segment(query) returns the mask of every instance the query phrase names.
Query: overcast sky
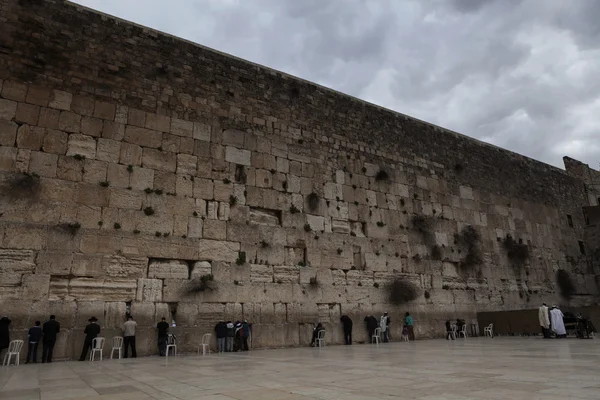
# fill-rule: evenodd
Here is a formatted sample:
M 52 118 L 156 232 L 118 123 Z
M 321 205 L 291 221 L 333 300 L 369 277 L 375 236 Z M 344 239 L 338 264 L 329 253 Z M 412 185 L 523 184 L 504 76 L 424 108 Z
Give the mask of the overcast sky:
M 81 4 L 283 71 L 377 104 L 436 124 L 560 167 L 564 154 L 583 161 L 597 169 L 600 162 L 600 0 L 169 0 L 76 0 Z

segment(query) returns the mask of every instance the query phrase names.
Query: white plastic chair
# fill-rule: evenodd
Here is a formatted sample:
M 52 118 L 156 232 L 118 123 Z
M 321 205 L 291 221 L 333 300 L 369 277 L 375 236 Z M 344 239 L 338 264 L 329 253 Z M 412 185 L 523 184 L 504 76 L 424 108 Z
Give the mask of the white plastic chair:
M 113 337 L 113 346 L 111 350 L 111 353 L 110 358 L 113 359 L 113 355 L 116 350 L 118 353 L 118 359 L 122 359 L 123 339 L 124 341 L 123 337 L 118 336 L 114 336 L 116 337 Z
M 166 358 L 167 356 L 168 358 L 170 349 L 173 349 L 173 355 L 176 356 L 177 352 L 176 339 L 174 335 L 170 334 L 168 334 L 166 350 Z
M 380 342 L 381 328 L 376 328 L 372 337 L 372 338 L 376 344 L 379 344 Z
M 461 335 L 466 339 L 467 337 L 466 325 L 462 325 L 461 329 L 462 330 L 458 331 L 458 336 L 460 339 Z
M 96 352 L 99 352 L 100 360 L 101 362 L 103 358 L 103 347 L 105 342 L 105 338 L 101 337 L 97 337 L 92 340 L 92 347 L 90 355 L 90 362 L 92 362 L 95 360 L 95 356 Z
M 316 339 L 318 348 L 319 347 L 321 347 L 325 346 L 324 335 L 325 337 L 325 330 L 319 330 L 317 334 L 317 339 Z
M 488 336 L 488 333 L 490 337 L 493 337 L 493 323 L 491 323 L 486 327 L 484 329 L 484 336 Z
M 208 349 L 208 350 L 209 355 L 211 353 L 210 346 L 210 342 L 212 334 L 208 333 L 207 333 L 202 336 L 201 343 L 198 348 L 198 354 L 200 354 L 200 349 L 202 349 L 202 354 L 205 355 L 206 353 L 206 349 Z
M 15 356 L 15 359 L 14 364 L 19 367 L 20 352 L 22 348 L 24 341 L 22 340 L 14 340 L 9 343 L 9 345 L 8 350 L 4 358 L 2 366 L 3 365 L 10 365 L 10 362 L 13 355 Z

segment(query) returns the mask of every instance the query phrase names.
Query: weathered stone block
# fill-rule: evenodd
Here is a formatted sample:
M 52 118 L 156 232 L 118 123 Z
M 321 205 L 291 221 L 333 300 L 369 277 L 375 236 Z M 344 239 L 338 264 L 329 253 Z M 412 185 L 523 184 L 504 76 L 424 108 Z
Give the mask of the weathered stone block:
M 273 266 L 273 278 L 274 282 L 279 283 L 299 283 L 300 276 L 300 272 L 299 267 L 295 266 Z
M 160 132 L 134 126 L 128 125 L 125 130 L 124 141 L 126 142 L 144 147 L 159 148 L 162 144 L 162 133 Z
M 16 169 L 17 153 L 17 149 L 13 147 L 8 147 L 0 146 L 0 171 L 13 171 Z
M 226 222 L 225 221 L 206 219 L 204 222 L 203 233 L 203 237 L 207 239 L 225 240 L 227 236 Z
M 5 99 L 1 99 L 0 97 L 0 119 L 7 120 L 12 120 L 14 117 L 16 113 L 18 103 L 14 101 L 12 101 Z
M 196 122 L 194 122 L 193 134 L 193 138 L 199 140 L 206 142 L 210 142 L 211 138 L 211 129 L 210 125 Z
M 191 279 L 199 278 L 203 276 L 210 275 L 212 274 L 212 267 L 210 262 L 204 261 L 195 262 L 192 268 Z
M 42 150 L 47 153 L 60 154 L 65 154 L 67 150 L 68 134 L 64 132 L 57 130 L 51 129 L 47 129 L 45 134 L 43 140 Z
M 4 250 L 0 249 L 0 286 L 16 286 L 21 284 L 22 276 L 25 274 L 31 274 L 35 272 L 36 266 L 34 262 L 35 258 L 35 253 L 30 250 Z
M 118 163 L 120 156 L 121 142 L 110 139 L 99 138 L 97 142 L 97 149 L 96 158 L 99 160 L 108 162 L 113 163 Z
M 233 147 L 227 146 L 225 153 L 225 160 L 232 163 L 249 166 L 251 165 L 251 153 L 250 151 Z
M 151 113 L 147 113 L 146 116 L 145 127 L 152 130 L 164 132 L 169 132 L 171 128 L 171 118 L 167 116 Z
M 83 181 L 92 183 L 96 183 L 103 182 L 107 180 L 107 163 L 103 161 L 99 161 L 95 160 L 85 159 L 84 162 L 84 168 Z
M 72 94 L 64 91 L 57 90 L 53 90 L 50 99 L 48 106 L 52 108 L 63 110 L 70 110 L 71 106 L 72 98 L 73 98 Z
M 28 103 L 33 104 L 44 107 L 47 106 L 50 100 L 51 91 L 47 88 L 38 86 L 30 85 L 27 92 L 26 101 Z
M 150 279 L 140 278 L 137 282 L 137 290 L 136 299 L 137 301 L 152 302 L 162 302 L 162 297 L 163 281 L 160 279 Z
M 95 137 L 100 137 L 102 133 L 103 129 L 103 120 L 96 118 L 83 116 L 81 120 L 81 133 L 87 135 Z
M 19 127 L 17 135 L 17 146 L 20 148 L 39 151 L 42 147 L 43 142 L 45 133 L 45 129 L 27 125 L 23 125 Z
M 17 124 L 11 121 L 5 120 L 0 119 L 0 146 L 14 146 L 17 134 L 17 130 L 18 126 Z
M 178 136 L 189 137 L 193 137 L 193 132 L 194 126 L 193 122 L 173 118 L 171 121 L 171 133 Z
M 58 126 L 60 130 L 71 133 L 79 133 L 81 125 L 81 116 L 77 114 L 67 111 L 61 111 L 59 119 L 59 124 Z
M 250 267 L 250 281 L 254 283 L 262 282 L 263 283 L 273 283 L 273 267 L 269 265 L 265 265 L 251 264 Z
M 112 121 L 115 119 L 116 107 L 115 105 L 107 102 L 96 101 L 94 109 L 94 117 Z
M 84 161 L 82 160 L 77 160 L 73 157 L 59 156 L 57 163 L 57 178 L 72 181 L 80 181 L 83 179 Z
M 177 160 L 176 155 L 173 153 L 165 152 L 153 149 L 148 148 L 144 148 L 142 154 L 142 165 L 146 168 L 169 172 L 176 172 Z
M 77 134 L 71 134 L 68 139 L 67 150 L 66 156 L 73 156 L 77 155 L 82 156 L 88 159 L 94 159 L 96 155 L 96 141 L 93 137 L 85 135 Z
M 187 263 L 180 261 L 174 260 L 169 261 L 151 261 L 149 265 L 148 274 L 148 278 L 167 279 L 188 279 L 189 275 L 189 267 Z
M 195 175 L 197 168 L 197 157 L 195 156 L 184 154 L 178 154 L 176 158 L 177 158 L 177 174 L 191 175 Z
M 23 103 L 19 103 L 17 109 L 14 120 L 19 123 L 34 125 L 38 125 L 40 111 L 40 107 L 34 105 Z
M 145 257 L 125 257 L 117 255 L 112 255 L 103 257 L 103 269 L 107 277 L 120 278 L 140 278 L 145 277 L 147 266 L 148 268 L 148 259 Z

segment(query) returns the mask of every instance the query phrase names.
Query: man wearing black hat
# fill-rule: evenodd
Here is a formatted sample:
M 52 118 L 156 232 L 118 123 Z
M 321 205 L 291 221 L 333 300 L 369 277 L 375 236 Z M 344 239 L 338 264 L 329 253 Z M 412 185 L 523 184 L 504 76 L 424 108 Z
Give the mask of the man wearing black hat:
M 43 346 L 42 349 L 42 363 L 48 363 L 52 362 L 53 350 L 56 342 L 57 336 L 60 330 L 60 324 L 55 320 L 55 315 L 51 315 L 49 320 L 44 323 L 42 329 L 43 338 L 42 341 Z
M 84 333 L 86 335 L 83 346 L 81 355 L 79 361 L 84 361 L 86 358 L 89 349 L 91 348 L 93 339 L 97 337 L 100 332 L 100 326 L 96 323 L 97 321 L 96 317 L 92 317 L 87 321 L 91 322 L 85 327 Z

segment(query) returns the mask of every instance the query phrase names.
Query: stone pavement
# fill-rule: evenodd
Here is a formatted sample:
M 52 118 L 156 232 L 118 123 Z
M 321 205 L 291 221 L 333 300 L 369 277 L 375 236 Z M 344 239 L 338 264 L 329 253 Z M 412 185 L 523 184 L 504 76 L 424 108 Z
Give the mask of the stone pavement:
M 51 365 L 25 365 L 0 369 L 0 399 L 13 400 L 37 399 L 46 400 L 62 399 L 119 400 L 173 399 L 228 400 L 234 399 L 261 400 L 343 399 L 348 400 L 405 399 L 440 400 L 498 399 L 531 400 L 600 399 L 600 340 L 544 340 L 540 338 L 470 338 L 465 341 L 426 340 L 409 343 L 394 343 L 378 345 L 328 346 L 322 349 L 304 348 L 261 350 L 244 353 L 178 356 L 167 359 L 155 357 L 97 362 L 57 362 Z

